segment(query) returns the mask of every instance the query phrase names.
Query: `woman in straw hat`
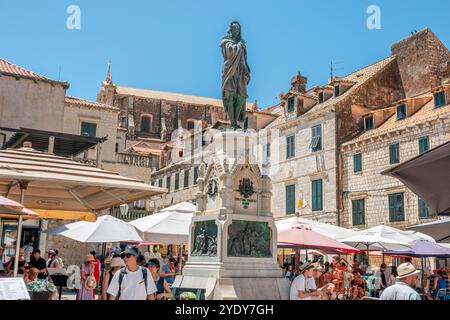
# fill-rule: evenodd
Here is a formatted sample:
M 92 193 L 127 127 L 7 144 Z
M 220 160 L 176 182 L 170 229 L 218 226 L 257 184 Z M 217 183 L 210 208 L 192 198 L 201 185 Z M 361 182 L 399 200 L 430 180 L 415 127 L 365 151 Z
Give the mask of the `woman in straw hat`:
M 95 278 L 93 275 L 94 270 L 94 266 L 93 262 L 96 260 L 92 254 L 85 255 L 85 260 L 80 272 L 81 272 L 81 285 L 77 295 L 76 300 L 94 300 L 95 296 L 94 295 L 94 291 L 97 285 Z
M 106 272 L 105 273 L 102 285 L 102 300 L 109 300 L 109 296 L 110 296 L 107 292 L 107 290 L 113 278 L 114 274 L 122 268 L 125 267 L 125 263 L 121 257 L 120 256 L 112 258 L 110 262 L 110 269 Z

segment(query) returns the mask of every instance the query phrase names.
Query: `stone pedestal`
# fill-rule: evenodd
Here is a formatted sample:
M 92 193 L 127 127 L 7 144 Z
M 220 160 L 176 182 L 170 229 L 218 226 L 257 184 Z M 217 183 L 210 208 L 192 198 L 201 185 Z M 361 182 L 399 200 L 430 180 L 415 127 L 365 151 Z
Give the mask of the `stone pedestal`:
M 177 277 L 173 287 L 188 288 L 206 288 L 206 299 L 278 300 L 289 298 L 289 280 L 282 278 L 282 272 L 277 262 L 276 229 L 270 208 L 271 186 L 269 177 L 262 175 L 251 152 L 254 145 L 252 132 L 220 132 L 214 138 L 212 154 L 208 166 L 201 165 L 198 183 L 199 189 L 197 195 L 197 211 L 192 220 L 190 236 L 190 249 L 188 262 L 183 271 L 183 275 Z

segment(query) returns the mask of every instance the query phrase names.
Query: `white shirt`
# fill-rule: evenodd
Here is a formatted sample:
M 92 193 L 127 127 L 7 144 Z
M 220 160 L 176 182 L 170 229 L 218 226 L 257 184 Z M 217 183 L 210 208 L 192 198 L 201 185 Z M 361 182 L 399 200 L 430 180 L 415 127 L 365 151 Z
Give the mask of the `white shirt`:
M 132 272 L 126 269 L 126 273 L 123 277 L 121 288 L 121 294 L 118 300 L 147 300 L 147 296 L 156 292 L 157 290 L 150 271 L 147 269 L 147 292 L 145 292 L 145 286 L 143 276 L 142 267 L 139 266 L 137 272 Z M 109 287 L 108 288 L 107 293 L 117 297 L 119 290 L 119 277 L 121 272 L 119 271 L 114 274 L 113 278 Z
M 394 284 L 389 287 L 385 289 L 380 297 L 381 300 L 421 300 L 421 298 L 419 294 L 410 286 L 405 283 L 400 281 L 396 281 L 395 284 Z
M 306 292 L 308 288 L 308 283 L 303 274 L 298 276 L 292 281 L 292 283 L 290 289 L 290 300 L 312 300 L 312 297 L 310 296 L 302 298 L 298 295 L 298 291 L 302 291 Z
M 29 263 L 30 261 L 31 256 L 34 250 L 33 246 L 29 245 L 26 245 L 23 247 L 24 251 L 24 257 L 26 262 Z

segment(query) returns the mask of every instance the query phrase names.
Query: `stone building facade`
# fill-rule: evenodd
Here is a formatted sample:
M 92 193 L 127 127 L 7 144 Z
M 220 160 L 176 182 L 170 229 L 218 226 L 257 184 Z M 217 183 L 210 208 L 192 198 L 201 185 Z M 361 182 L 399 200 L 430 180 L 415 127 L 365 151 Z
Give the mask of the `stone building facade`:
M 119 112 L 118 108 L 99 103 L 86 100 L 74 97 L 68 96 L 65 99 L 64 111 L 63 132 L 77 135 L 101 137 L 107 137 L 107 140 L 100 145 L 92 149 L 88 150 L 86 157 L 88 160 L 116 162 L 115 144 L 117 139 L 117 130 L 114 125 L 117 121 Z M 100 159 L 97 159 L 97 148 L 101 148 L 100 153 Z
M 343 219 L 344 206 L 343 197 L 345 191 L 343 175 L 346 168 L 341 155 L 341 145 L 359 134 L 364 124 L 364 116 L 368 113 L 383 109 L 397 101 L 423 94 L 429 89 L 431 84 L 441 83 L 448 67 L 449 51 L 430 29 L 425 29 L 397 43 L 392 46 L 392 55 L 374 64 L 370 65 L 344 77 L 333 77 L 326 85 L 306 89 L 307 80 L 299 73 L 291 81 L 291 88 L 282 98 L 284 106 L 284 114 L 266 128 L 270 143 L 270 156 L 269 172 L 272 182 L 272 192 L 280 196 L 272 198 L 272 209 L 275 216 L 279 218 L 296 213 L 304 217 L 340 225 L 347 223 Z
M 427 208 L 425 203 L 397 179 L 380 174 L 381 172 L 450 140 L 450 84 L 443 84 L 430 92 L 416 97 L 400 101 L 387 108 L 364 115 L 368 119 L 373 118 L 373 128 L 368 128 L 357 137 L 343 144 L 341 150 L 344 168 L 343 173 L 343 197 L 342 226 L 350 228 L 368 228 L 382 224 L 390 225 L 399 228 L 429 221 L 438 218 Z
M 14 128 L 23 128 L 36 129 L 57 132 L 63 132 L 64 105 L 66 89 L 70 86 L 67 82 L 55 81 L 27 69 L 0 58 L 0 127 Z M 6 140 L 13 134 L 6 131 Z M 4 143 L 4 137 L 0 137 L 0 142 Z

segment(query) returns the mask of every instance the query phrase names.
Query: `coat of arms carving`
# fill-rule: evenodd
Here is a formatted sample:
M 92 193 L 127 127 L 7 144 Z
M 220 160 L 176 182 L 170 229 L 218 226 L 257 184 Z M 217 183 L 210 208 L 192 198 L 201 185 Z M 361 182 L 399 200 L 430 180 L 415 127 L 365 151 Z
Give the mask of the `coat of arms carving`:
M 251 197 L 254 193 L 254 189 L 253 182 L 248 178 L 244 178 L 239 182 L 239 186 L 238 190 L 241 195 L 245 198 L 247 198 Z
M 212 179 L 208 182 L 207 191 L 207 195 L 211 196 L 209 197 L 214 197 L 218 192 L 218 184 L 217 180 L 213 179 Z

